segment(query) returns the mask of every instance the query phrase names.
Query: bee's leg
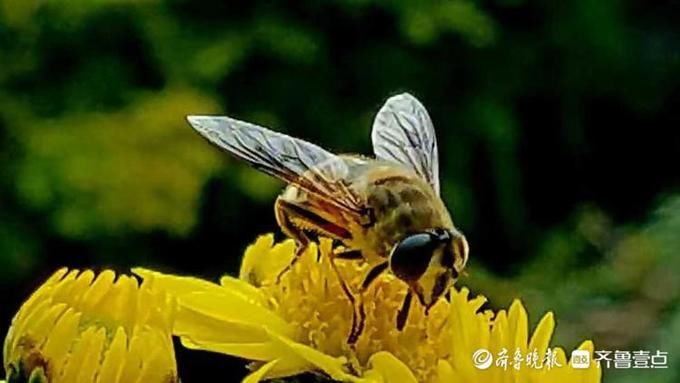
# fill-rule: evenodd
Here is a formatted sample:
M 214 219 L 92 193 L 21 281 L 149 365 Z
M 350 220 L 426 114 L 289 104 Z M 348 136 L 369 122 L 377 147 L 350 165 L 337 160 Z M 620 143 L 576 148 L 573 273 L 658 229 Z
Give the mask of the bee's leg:
M 353 310 L 352 324 L 350 332 L 347 339 L 347 343 L 352 346 L 356 343 L 364 328 L 365 322 L 365 309 L 360 295 L 358 300 L 345 281 L 336 265 L 334 257 L 330 257 L 330 264 L 336 275 L 343 291 L 350 302 Z
M 380 275 L 389 267 L 389 263 L 386 261 L 376 265 L 368 271 L 361 285 L 361 293 L 365 292 L 377 278 Z
M 357 343 L 358 338 L 363 332 L 365 326 L 366 314 L 362 295 L 360 296 L 358 302 L 352 303 L 355 307 L 353 315 L 353 330 L 348 336 L 347 343 L 353 346 Z
M 363 331 L 365 324 L 366 313 L 364 305 L 363 294 L 377 277 L 388 268 L 388 262 L 383 262 L 370 269 L 362 282 L 358 296 L 354 296 L 340 274 L 335 263 L 335 258 L 332 258 L 331 264 L 338 278 L 345 293 L 353 307 L 353 317 L 351 330 L 347 340 L 348 344 L 354 345 Z M 335 254 L 338 258 L 345 259 L 363 259 L 359 250 L 351 250 Z
M 295 254 L 288 265 L 281 270 L 277 276 L 276 283 L 280 283 L 281 279 L 285 274 L 291 270 L 300 258 L 303 253 L 305 252 L 311 241 L 308 238 L 302 231 L 299 238 L 295 238 L 296 244 L 296 249 Z
M 346 249 L 338 250 L 334 249 L 334 256 L 336 259 L 351 260 L 359 260 L 364 259 L 363 255 L 361 251 L 362 250 L 354 249 Z
M 398 312 L 396 322 L 397 328 L 400 332 L 404 329 L 409 312 L 413 295 L 410 289 L 407 292 L 402 305 Z
M 278 284 L 283 276 L 289 271 L 290 271 L 303 253 L 304 253 L 311 241 L 301 228 L 300 229 L 294 225 L 291 219 L 289 210 L 285 208 L 280 199 L 277 199 L 275 205 L 275 217 L 283 233 L 287 236 L 293 239 L 296 243 L 296 249 L 295 254 L 290 263 L 283 269 L 278 274 L 276 282 Z
M 370 269 L 361 285 L 357 300 L 354 296 L 350 297 L 350 300 L 354 309 L 353 316 L 352 329 L 347 340 L 348 344 L 354 345 L 363 331 L 365 324 L 365 318 L 366 316 L 364 304 L 363 294 L 374 280 L 387 268 L 388 264 L 387 262 L 383 262 Z M 347 249 L 334 254 L 335 258 L 351 260 L 358 260 L 365 259 L 361 251 L 357 249 Z M 346 285 L 343 289 L 347 293 L 348 289 L 345 290 Z
M 353 313 L 352 328 L 348 336 L 347 343 L 352 346 L 357 342 L 358 338 L 364 330 L 366 315 L 364 303 L 364 293 L 375 279 L 387 268 L 388 264 L 387 262 L 383 262 L 370 269 L 361 285 L 358 297 L 354 297 L 348 287 L 342 279 L 335 265 L 334 268 L 343 288 L 351 303 L 353 308 Z M 347 258 L 350 259 L 357 259 L 355 258 Z
M 339 241 L 346 241 L 352 238 L 351 233 L 337 222 L 333 222 L 314 212 L 310 207 L 314 204 L 293 202 L 280 197 L 276 200 L 275 207 L 275 214 L 278 223 L 284 233 L 295 240 L 297 244 L 296 257 L 292 260 L 291 265 L 282 271 L 281 275 L 285 274 L 297 261 L 300 255 L 302 255 L 311 241 L 307 234 L 311 232 L 314 236 L 321 235 Z M 310 228 L 308 232 L 300 227 Z

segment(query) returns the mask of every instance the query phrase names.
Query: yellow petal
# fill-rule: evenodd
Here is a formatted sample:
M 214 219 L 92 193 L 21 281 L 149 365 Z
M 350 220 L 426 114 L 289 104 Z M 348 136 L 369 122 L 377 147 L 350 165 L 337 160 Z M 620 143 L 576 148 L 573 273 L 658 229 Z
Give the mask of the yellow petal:
M 251 324 L 259 326 L 266 323 L 269 328 L 276 332 L 285 336 L 292 336 L 295 332 L 291 326 L 267 308 L 257 305 L 237 294 L 232 294 L 224 290 L 218 294 L 212 293 L 196 292 L 179 296 L 178 301 L 180 307 L 186 308 L 209 317 L 224 321 L 228 323 L 238 323 L 246 325 Z
M 437 366 L 437 370 L 436 383 L 440 383 L 463 382 L 464 380 L 460 375 L 454 371 L 452 367 L 448 361 L 444 360 L 439 360 Z
M 555 327 L 554 316 L 552 312 L 548 312 L 542 318 L 534 331 L 530 341 L 528 351 L 531 352 L 536 349 L 539 355 L 545 355 L 547 349 Z
M 11 343 L 7 350 L 16 350 L 19 346 L 20 341 L 22 341 L 24 337 L 32 333 L 29 330 L 33 323 L 35 323 L 42 318 L 51 305 L 50 300 L 41 299 L 31 306 L 33 311 L 29 312 L 19 320 L 14 320 L 10 330 L 11 336 L 7 335 L 6 343 Z M 42 341 L 42 340 L 31 339 L 35 342 Z
M 52 292 L 54 301 L 64 301 L 72 296 L 72 288 L 75 281 L 80 271 L 76 269 L 69 271 L 63 278 L 63 279 L 56 284 Z
M 254 243 L 248 246 L 243 257 L 239 273 L 239 279 L 246 281 L 252 284 L 257 285 L 259 281 L 258 269 L 262 266 L 260 265 L 267 263 L 265 259 L 264 260 L 274 243 L 274 235 L 271 233 L 259 236 Z
M 74 345 L 71 355 L 66 364 L 63 373 L 61 381 L 65 383 L 68 382 L 78 382 L 78 377 L 80 372 L 83 367 L 81 364 L 82 360 L 87 356 L 90 351 L 93 344 L 95 332 L 96 332 L 95 328 L 91 327 L 82 332 L 80 340 Z
M 89 383 L 93 382 L 99 368 L 106 335 L 106 331 L 104 328 L 100 328 L 93 333 L 87 349 L 83 351 L 82 359 L 78 359 L 79 364 L 80 364 L 77 382 L 82 383 Z M 74 352 L 74 358 L 78 356 Z
M 265 376 L 275 365 L 278 361 L 274 360 L 265 364 L 242 380 L 242 383 L 259 383 Z
M 253 297 L 251 298 L 256 299 L 258 304 L 262 305 L 266 305 L 266 298 L 263 293 L 259 289 L 254 286 L 239 279 L 228 276 L 224 276 L 220 278 L 220 286 L 228 290 L 233 291 L 237 291 L 246 296 Z
M 192 341 L 190 337 L 183 337 L 181 341 L 184 346 L 190 349 L 210 350 L 211 351 L 239 357 L 249 360 L 258 361 L 270 361 L 281 357 L 276 348 L 270 343 L 228 343 L 206 342 L 205 341 L 197 342 Z
M 115 284 L 108 290 L 99 304 L 94 308 L 101 315 L 107 315 L 122 324 L 126 329 L 130 330 L 136 321 L 137 305 L 137 299 L 138 284 L 136 280 L 132 277 L 124 275 L 119 275 Z
M 482 296 L 483 295 L 479 295 L 469 301 L 468 303 L 471 307 L 473 312 L 477 312 L 487 301 L 486 297 Z
M 133 330 L 131 338 L 128 345 L 128 351 L 123 362 L 124 364 L 119 382 L 134 382 L 139 375 L 142 361 L 145 356 L 144 352 L 146 339 L 145 338 L 146 333 L 142 327 L 136 326 Z
M 261 327 L 254 324 L 244 324 L 225 321 L 219 318 L 214 318 L 188 308 L 179 308 L 177 314 L 174 326 L 174 334 L 183 337 L 189 338 L 196 342 L 205 342 L 210 341 L 218 343 L 243 343 L 264 342 L 269 339 L 266 333 Z
M 73 292 L 71 299 L 71 305 L 78 308 L 83 296 L 82 292 L 87 290 L 96 275 L 90 270 L 85 270 L 80 273 L 74 281 L 71 288 Z
M 109 347 L 105 354 L 102 364 L 101 370 L 96 382 L 97 383 L 118 383 L 122 372 L 127 345 L 127 337 L 123 328 L 119 327 L 116 331 Z
M 79 331 L 78 325 L 82 314 L 76 312 L 70 307 L 59 319 L 55 325 L 44 347 L 44 355 L 51 355 L 51 362 L 49 365 L 49 371 L 50 375 L 55 375 L 57 371 L 61 371 L 64 363 L 70 351 L 71 346 Z
M 48 336 L 52 331 L 56 322 L 62 313 L 66 311 L 67 307 L 65 304 L 55 304 L 47 309 L 40 318 L 31 323 L 31 330 L 29 333 L 38 346 L 43 345 L 46 341 Z
M 180 296 L 198 291 L 219 289 L 220 287 L 217 285 L 208 281 L 197 278 L 171 275 L 158 272 L 151 270 L 137 267 L 132 269 L 133 273 L 148 281 L 152 287 L 165 291 L 175 296 Z
M 164 356 L 168 355 L 167 351 L 156 345 L 163 345 L 171 339 L 164 339 L 165 334 L 157 333 L 150 333 L 146 336 L 156 338 L 154 343 L 149 339 L 145 344 L 145 352 L 140 371 L 135 381 L 136 383 L 159 382 L 164 382 L 173 383 L 177 381 L 175 371 L 176 369 L 174 360 L 169 360 Z
M 295 354 L 292 354 L 275 359 L 276 363 L 267 372 L 264 378 L 268 380 L 273 379 L 285 378 L 287 377 L 296 376 L 311 371 L 316 370 L 313 366 Z
M 418 383 L 415 377 L 409 368 L 392 354 L 383 350 L 372 355 L 369 361 L 369 365 L 372 370 L 378 371 L 383 378 L 385 383 Z
M 54 288 L 68 272 L 68 268 L 62 268 L 57 271 L 42 285 L 30 296 L 22 306 L 22 310 L 15 317 L 14 321 L 21 321 L 27 314 L 35 311 L 35 306 L 41 302 L 44 302 L 44 297 L 49 295 Z
M 591 362 L 590 367 L 586 369 L 574 370 L 576 374 L 574 381 L 589 382 L 600 382 L 602 377 L 602 368 L 598 367 L 596 362 L 594 362 L 594 345 L 592 341 L 588 340 L 582 343 L 578 348 L 580 350 L 587 350 L 590 354 L 590 358 Z
M 273 245 L 273 235 L 269 234 L 258 238 L 256 242 L 247 249 L 244 256 L 238 278 L 255 286 L 259 286 L 263 284 L 270 283 L 276 279 L 281 270 L 290 264 L 295 253 L 295 243 L 290 239 Z
M 273 326 L 286 333 L 290 333 L 292 329 L 279 318 L 273 317 L 271 312 L 266 306 L 265 300 L 261 292 L 246 283 L 233 278 L 225 277 L 221 279 L 225 287 L 196 278 L 168 275 L 140 268 L 136 268 L 132 271 L 143 278 L 149 284 L 151 289 L 163 291 L 180 300 L 180 305 L 216 318 L 229 319 L 234 322 L 243 323 L 270 323 L 263 320 L 271 320 Z M 206 311 L 206 302 L 209 306 L 217 301 L 221 301 Z
M 556 366 L 560 366 L 562 367 L 557 367 L 557 369 L 562 369 L 567 370 L 568 368 L 568 359 L 567 361 L 565 350 L 560 347 L 555 347 L 554 351 L 557 357 L 556 358 Z
M 515 299 L 511 305 L 508 315 L 508 321 L 510 334 L 512 343 L 509 345 L 511 346 L 510 353 L 514 352 L 516 348 L 519 348 L 523 355 L 525 355 L 528 341 L 528 319 L 526 311 L 520 300 Z
M 92 283 L 89 289 L 84 293 L 81 306 L 83 311 L 91 311 L 99 304 L 110 287 L 113 283 L 116 277 L 114 272 L 110 270 L 103 270 Z
M 306 345 L 294 342 L 271 331 L 268 332 L 273 342 L 274 346 L 278 348 L 281 355 L 290 355 L 291 353 L 297 356 L 304 362 L 321 370 L 330 376 L 333 380 L 355 382 L 360 380 L 356 377 L 346 372 L 344 366 L 346 362 L 346 358 L 339 358 L 328 355 Z
M 378 371 L 374 370 L 369 370 L 365 371 L 362 377 L 362 382 L 369 383 L 385 383 L 384 379 L 380 373 Z
M 151 327 L 160 329 L 167 333 L 171 333 L 174 324 L 174 320 L 176 316 L 177 310 L 176 300 L 171 299 L 163 292 L 157 291 L 153 291 L 145 280 L 141 286 L 137 295 L 137 312 L 136 319 L 137 323 L 146 323 Z

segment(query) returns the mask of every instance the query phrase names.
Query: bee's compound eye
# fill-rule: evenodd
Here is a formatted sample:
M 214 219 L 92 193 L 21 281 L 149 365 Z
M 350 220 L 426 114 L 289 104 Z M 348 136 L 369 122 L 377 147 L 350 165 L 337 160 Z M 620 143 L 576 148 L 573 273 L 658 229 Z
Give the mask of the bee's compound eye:
M 418 279 L 426 271 L 434 251 L 439 246 L 439 242 L 435 236 L 429 233 L 421 233 L 408 236 L 400 242 L 393 248 L 390 259 L 390 266 L 395 275 L 401 279 L 407 281 L 413 281 Z

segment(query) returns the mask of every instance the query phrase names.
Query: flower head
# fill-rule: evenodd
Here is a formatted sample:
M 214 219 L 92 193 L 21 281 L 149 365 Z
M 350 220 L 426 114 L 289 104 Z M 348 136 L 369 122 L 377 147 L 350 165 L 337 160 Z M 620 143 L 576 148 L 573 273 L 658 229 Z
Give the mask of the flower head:
M 311 246 L 281 279 L 277 280 L 279 273 L 292 259 L 295 249 L 292 240 L 274 244 L 272 235 L 261 237 L 246 251 L 239 278 L 223 277 L 218 285 L 195 278 L 171 276 L 145 270 L 136 270 L 151 286 L 177 297 L 178 309 L 174 330 L 185 346 L 239 356 L 249 360 L 254 371 L 245 381 L 256 382 L 263 379 L 293 375 L 308 371 L 322 372 L 336 380 L 362 382 L 599 382 L 601 373 L 595 366 L 583 370 L 571 369 L 562 349 L 548 347 L 554 326 L 553 314 L 546 314 L 530 338 L 526 311 L 519 301 L 514 302 L 508 312 L 479 311 L 486 298 L 479 296 L 470 300 L 468 289 L 452 290 L 450 302 L 442 299 L 425 315 L 424 309 L 414 303 L 404 329 L 400 332 L 395 325 L 395 319 L 407 289 L 406 285 L 388 272 L 380 276 L 363 296 L 366 314 L 365 328 L 353 348 L 347 344 L 353 310 L 328 260 L 331 250 L 331 241 L 322 241 L 319 246 Z M 352 261 L 338 261 L 341 277 L 356 291 L 368 269 L 367 265 Z M 497 362 L 484 369 L 475 367 L 472 356 L 480 349 L 494 355 L 508 353 L 510 358 L 505 367 Z M 522 352 L 521 368 L 513 369 L 514 355 Z M 529 366 L 524 355 L 535 355 L 540 365 Z M 584 342 L 581 347 L 592 354 L 592 342 Z
M 149 383 L 168 383 L 177 382 L 177 372 L 171 336 L 173 308 L 170 301 L 162 294 L 150 291 L 145 285 L 139 286 L 135 278 L 123 275 L 117 276 L 110 270 L 104 271 L 97 276 L 91 271 L 84 271 L 61 269 L 49 278 L 23 305 L 14 318 L 4 344 L 4 365 L 9 382 L 92 383 L 142 382 Z

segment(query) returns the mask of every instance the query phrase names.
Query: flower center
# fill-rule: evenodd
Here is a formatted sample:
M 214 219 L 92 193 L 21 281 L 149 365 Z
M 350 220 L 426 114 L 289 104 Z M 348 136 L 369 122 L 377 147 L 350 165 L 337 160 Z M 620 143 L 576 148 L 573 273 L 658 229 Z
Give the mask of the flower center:
M 366 370 L 369 356 L 380 351 L 388 351 L 410 367 L 420 381 L 429 381 L 434 375 L 438 360 L 447 358 L 450 352 L 451 332 L 446 323 L 448 319 L 449 303 L 442 299 L 425 316 L 425 310 L 417 300 L 412 301 L 405 327 L 399 332 L 396 323 L 397 314 L 403 303 L 407 290 L 407 285 L 387 271 L 379 276 L 361 297 L 358 292 L 362 281 L 368 271 L 368 265 L 358 261 L 336 260 L 339 276 L 330 265 L 331 241 L 322 241 L 320 246 L 311 246 L 295 264 L 291 270 L 285 273 L 277 284 L 273 273 L 265 277 L 261 288 L 272 301 L 275 311 L 298 329 L 297 341 L 307 344 L 327 354 L 337 356 L 346 355 L 358 371 Z M 356 299 L 363 301 L 366 315 L 365 326 L 353 350 L 346 341 L 351 330 L 353 315 L 353 306 L 342 288 L 339 277 L 345 281 Z

